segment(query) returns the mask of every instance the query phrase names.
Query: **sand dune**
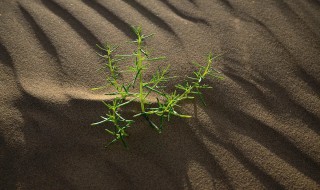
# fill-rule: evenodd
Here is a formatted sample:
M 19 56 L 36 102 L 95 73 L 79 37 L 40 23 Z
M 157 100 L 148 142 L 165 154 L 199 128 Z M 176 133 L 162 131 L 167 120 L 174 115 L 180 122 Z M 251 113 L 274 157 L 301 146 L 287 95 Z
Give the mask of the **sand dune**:
M 0 189 L 320 189 L 320 2 L 316 0 L 295 1 L 279 0 L 253 1 L 217 0 L 111 0 L 13 0 L 0 2 L 0 102 L 1 106 L 0 123 Z M 149 129 L 142 119 L 130 130 L 129 151 L 117 144 L 106 150 L 103 145 L 111 138 L 103 133 L 103 129 L 89 127 L 105 112 L 101 100 L 110 98 L 103 95 L 107 91 L 93 92 L 89 89 L 104 84 L 104 74 L 96 71 L 99 67 L 95 44 L 107 42 L 118 44 L 133 39 L 131 25 L 141 25 L 146 33 L 157 33 L 148 43 L 154 55 L 167 55 L 168 61 L 151 65 L 148 76 L 160 65 L 172 64 L 172 75 L 190 75 L 194 68 L 190 61 L 202 61 L 208 52 L 225 53 L 215 66 L 224 74 L 224 80 L 211 79 L 207 81 L 214 88 L 204 92 L 208 106 L 186 104 L 185 112 L 193 115 L 193 119 L 185 120 L 175 119 L 161 135 Z M 131 47 L 124 46 L 119 50 L 126 53 Z M 136 109 L 134 104 L 127 112 L 132 113 Z M 122 80 L 129 81 L 131 76 L 124 75 Z M 169 83 L 168 90 L 173 89 L 174 83 Z M 125 68 L 131 63 L 124 63 L 121 68 Z

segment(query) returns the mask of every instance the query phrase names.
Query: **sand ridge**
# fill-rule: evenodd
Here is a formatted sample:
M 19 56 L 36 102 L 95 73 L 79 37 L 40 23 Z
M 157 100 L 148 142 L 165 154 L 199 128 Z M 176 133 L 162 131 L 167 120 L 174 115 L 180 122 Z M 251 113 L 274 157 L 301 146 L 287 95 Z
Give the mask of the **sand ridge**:
M 0 189 L 320 189 L 320 3 L 316 0 L 298 1 L 276 0 L 254 1 L 214 0 L 147 0 L 14 0 L 0 1 Z M 194 117 L 189 120 L 175 119 L 161 135 L 149 129 L 142 119 L 130 131 L 129 150 L 125 150 L 120 143 L 107 150 L 102 147 L 109 140 L 101 128 L 91 128 L 90 124 L 97 121 L 105 111 L 101 99 L 111 99 L 102 94 L 108 90 L 93 93 L 90 88 L 103 85 L 105 75 L 96 71 L 99 67 L 95 44 L 100 44 L 107 41 L 114 44 L 121 44 L 134 38 L 130 28 L 133 25 L 142 25 L 145 33 L 157 33 L 148 43 L 154 55 L 167 55 L 168 61 L 151 65 L 146 78 L 160 66 L 171 64 L 173 75 L 183 76 L 192 74 L 193 66 L 190 61 L 203 61 L 207 52 L 225 53 L 215 66 L 224 74 L 225 80 L 208 79 L 207 83 L 215 87 L 204 92 L 208 106 L 189 103 L 184 110 Z M 131 115 L 139 104 L 134 104 L 125 113 Z M 129 52 L 130 46 L 120 47 L 120 52 Z M 122 75 L 124 81 L 130 80 L 130 75 Z M 168 91 L 174 87 L 174 81 L 168 84 Z M 124 62 L 120 68 L 125 68 L 132 63 Z

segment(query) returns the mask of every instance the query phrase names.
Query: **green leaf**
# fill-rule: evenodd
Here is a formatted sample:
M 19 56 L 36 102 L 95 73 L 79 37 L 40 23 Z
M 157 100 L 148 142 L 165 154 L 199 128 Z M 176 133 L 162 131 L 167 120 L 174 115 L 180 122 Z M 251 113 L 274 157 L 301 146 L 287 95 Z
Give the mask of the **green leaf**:
M 92 92 L 93 91 L 104 89 L 108 87 L 109 86 L 101 86 L 99 87 L 91 88 Z
M 131 85 L 132 85 L 133 89 L 135 85 L 135 83 L 137 79 L 140 74 L 141 70 L 142 71 L 141 67 L 140 69 L 138 69 L 133 81 Z
M 146 39 L 153 36 L 155 34 L 154 33 L 147 35 L 148 36 L 142 35 L 143 40 L 144 39 Z
M 123 54 L 117 54 L 117 55 L 114 56 L 117 57 L 131 57 L 135 55 L 132 54 L 124 55 L 126 54 L 122 55 Z
M 102 55 L 97 52 L 96 53 L 97 55 L 105 59 L 106 57 L 107 59 L 108 55 Z
M 109 143 L 104 147 L 106 148 L 110 147 L 109 146 L 119 140 L 117 139 L 119 138 L 116 138 L 114 139 Z
M 189 77 L 189 79 L 198 81 L 198 78 L 195 78 L 187 76 L 188 79 Z
M 106 51 L 108 50 L 104 48 L 97 44 L 95 45 L 100 49 L 104 51 Z
M 144 55 L 148 57 L 149 55 L 149 53 L 142 49 L 139 50 L 144 54 Z
M 107 129 L 105 129 L 105 131 L 112 135 L 115 135 L 115 132 L 113 132 Z
M 115 46 L 111 48 L 111 52 L 113 52 L 119 48 L 119 46 Z
M 193 116 L 188 115 L 174 114 L 173 115 L 183 118 L 191 118 Z
M 150 127 L 156 129 L 158 133 L 161 133 L 161 131 L 157 125 L 151 121 L 147 115 L 143 115 L 148 122 Z
M 156 61 L 165 59 L 167 57 L 154 57 L 156 58 L 151 58 L 145 59 L 148 61 Z
M 204 70 L 205 66 L 203 66 L 196 62 L 190 62 L 197 67 L 202 68 L 203 68 Z
M 113 59 L 112 62 L 114 63 L 119 62 L 126 59 L 127 58 L 121 58 L 119 59 Z
M 109 104 L 104 101 L 102 101 L 105 106 L 109 107 L 111 105 Z
M 145 86 L 144 87 L 150 90 L 155 92 L 160 95 L 166 97 L 166 94 L 159 91 L 147 85 Z
M 92 123 L 91 126 L 93 126 L 101 124 L 110 120 L 104 120 L 94 123 Z
M 118 92 L 114 92 L 112 93 L 107 93 L 103 95 L 118 95 L 120 93 Z
M 138 98 L 134 98 L 130 100 L 121 104 L 118 104 L 117 106 L 118 108 L 128 104 L 137 99 Z
M 124 140 L 121 134 L 120 135 L 120 139 L 122 142 L 125 148 L 128 148 L 127 144 Z
M 147 114 L 144 112 L 136 114 L 132 117 L 136 117 Z

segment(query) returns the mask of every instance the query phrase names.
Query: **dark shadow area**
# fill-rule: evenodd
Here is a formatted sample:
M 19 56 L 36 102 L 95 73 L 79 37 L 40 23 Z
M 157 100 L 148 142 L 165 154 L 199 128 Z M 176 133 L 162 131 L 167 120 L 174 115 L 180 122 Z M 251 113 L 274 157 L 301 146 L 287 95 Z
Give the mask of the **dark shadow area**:
M 55 106 L 23 91 L 23 99 L 16 103 L 23 116 L 25 123 L 23 128 L 28 156 L 23 158 L 22 166 L 19 176 L 23 176 L 22 181 L 26 188 L 33 189 L 50 187 L 54 189 L 74 189 L 83 188 L 70 179 L 69 175 L 62 172 L 59 165 L 64 163 L 65 157 L 74 159 L 73 175 L 81 177 L 81 168 L 89 163 L 83 163 L 78 160 L 89 155 L 94 155 L 90 161 L 97 171 L 104 171 L 98 176 L 93 176 L 91 169 L 85 180 L 92 181 L 108 179 L 112 179 L 115 189 L 144 189 L 157 187 L 159 189 L 184 189 L 187 178 L 188 165 L 191 161 L 199 164 L 209 173 L 211 178 L 228 189 L 234 189 L 227 175 L 216 159 L 203 143 L 185 123 L 179 119 L 174 119 L 162 135 L 148 127 L 146 121 L 140 118 L 130 130 L 130 136 L 127 140 L 129 145 L 129 150 L 125 150 L 119 142 L 108 149 L 104 149 L 104 143 L 110 140 L 109 136 L 104 134 L 102 128 L 90 128 L 90 123 L 95 121 L 106 112 L 104 105 L 100 101 L 92 100 L 71 99 L 68 103 L 68 110 L 61 106 Z M 95 187 L 106 188 L 102 185 L 91 184 Z M 129 107 L 126 114 L 132 114 Z M 138 103 L 132 107 L 138 107 Z M 80 167 L 75 170 L 75 166 Z
M 178 9 L 174 6 L 167 0 L 159 0 L 162 2 L 173 12 L 177 15 L 184 19 L 194 23 L 199 23 L 209 26 L 211 25 L 205 20 L 201 18 L 197 18 L 187 15 Z
M 320 10 L 320 1 L 318 0 L 307 0 L 309 3 L 313 5 L 318 7 Z
M 199 7 L 198 6 L 195 0 L 187 0 L 194 5 L 195 7 Z
M 117 28 L 121 31 L 127 36 L 131 39 L 134 40 L 136 39 L 136 36 L 133 34 L 131 25 L 120 18 L 115 14 L 107 8 L 102 5 L 94 0 L 82 0 L 86 5 L 90 7 L 107 20 L 111 23 Z
M 250 137 L 260 144 L 267 148 L 276 155 L 298 170 L 305 175 L 316 181 L 320 181 L 320 176 L 318 172 L 320 168 L 319 164 L 315 160 L 305 153 L 303 152 L 286 137 L 271 126 L 269 126 L 254 116 L 244 112 L 234 107 L 223 105 L 223 101 L 219 101 L 215 99 L 211 99 L 207 98 L 208 104 L 214 105 L 216 109 L 220 111 L 219 115 L 222 115 L 228 118 L 229 121 L 233 123 L 233 125 L 238 127 L 233 129 L 236 132 Z M 272 89 L 273 93 L 276 93 L 278 97 L 282 99 L 281 96 L 283 96 L 283 101 L 287 102 L 288 95 L 284 94 L 287 90 L 283 88 L 280 88 L 278 83 L 274 82 L 269 78 L 266 78 L 266 80 Z M 306 127 L 315 126 L 310 129 L 315 129 L 317 123 L 319 127 L 320 123 L 314 120 L 313 116 L 309 114 L 306 116 L 302 116 L 298 114 L 297 117 L 301 117 L 301 119 L 305 119 Z M 246 80 L 246 83 L 241 83 L 242 79 L 237 81 L 245 90 L 248 85 Z M 216 94 L 217 92 L 211 92 L 216 95 L 211 95 L 211 97 L 221 97 L 221 94 Z M 291 107 L 295 107 L 297 104 L 293 102 L 289 102 Z M 296 109 L 300 111 L 305 109 L 302 107 L 298 106 Z M 256 92 L 249 89 L 251 94 L 256 94 Z M 214 121 L 215 118 L 211 116 L 211 120 Z
M 177 36 L 173 29 L 172 29 L 170 25 L 169 25 L 162 19 L 147 8 L 134 0 L 122 0 L 129 5 L 134 9 L 135 9 L 147 19 L 151 21 L 154 24 L 172 34 L 175 36 Z
M 3 133 L 4 128 L 2 128 L 6 125 L 5 122 L 1 118 L 0 123 L 0 189 L 16 189 L 17 176 L 17 172 L 16 163 L 18 155 L 15 149 L 7 142 Z M 3 64 L 11 69 L 14 74 L 13 62 L 12 58 L 6 47 L 3 45 L 0 37 L 0 64 Z
M 219 1 L 221 5 L 227 9 L 227 10 L 232 11 L 234 10 L 234 8 L 230 2 L 228 1 L 230 0 L 219 0 L 218 3 Z
M 11 57 L 5 46 L 1 43 L 1 40 L 0 43 L 0 62 L 11 68 L 13 68 L 13 62 Z
M 201 131 L 201 135 L 205 136 L 210 139 L 213 143 L 217 144 L 223 147 L 227 150 L 247 169 L 261 182 L 266 189 L 284 189 L 286 188 L 279 183 L 275 179 L 253 163 L 248 157 L 244 155 L 244 154 L 235 144 L 229 143 L 228 144 L 228 139 L 226 139 L 222 140 L 218 138 L 207 129 L 201 125 L 197 126 L 200 131 Z
M 52 43 L 50 39 L 39 25 L 32 16 L 23 6 L 19 4 L 19 8 L 21 11 L 23 15 L 23 18 L 25 18 L 27 22 L 31 27 L 43 49 L 56 60 L 59 65 L 59 68 L 60 72 L 64 73 L 63 68 L 63 66 L 56 48 L 55 47 Z
M 198 7 L 198 6 L 195 0 L 187 0 L 196 7 Z
M 278 83 L 269 77 L 269 76 L 261 74 L 264 78 L 264 81 L 262 82 L 265 86 L 267 88 L 271 91 L 272 89 L 279 99 L 280 105 L 283 104 L 290 104 L 291 114 L 298 118 L 300 118 L 306 125 L 308 127 L 312 130 L 319 135 L 320 135 L 320 127 L 319 129 L 320 124 L 320 120 L 318 116 L 314 113 L 310 111 L 301 103 L 296 101 L 289 97 L 291 97 L 292 96 L 288 90 L 283 86 L 282 86 Z M 295 112 L 292 111 L 295 110 Z
M 320 78 L 318 78 L 318 79 L 313 76 L 309 73 L 303 68 L 300 66 L 299 65 L 299 69 L 297 73 L 297 76 L 307 84 L 308 84 L 308 87 L 310 87 L 314 93 L 316 95 L 320 95 Z
M 68 25 L 72 27 L 74 31 L 78 33 L 86 42 L 86 43 L 94 49 L 96 49 L 96 44 L 101 44 L 101 43 L 97 37 L 80 21 L 76 18 L 66 9 L 61 6 L 57 3 L 51 0 L 41 0 L 44 5 L 51 11 L 56 15 L 65 21 Z
M 16 189 L 17 175 L 17 171 L 15 167 L 15 164 L 17 160 L 17 155 L 14 150 L 9 146 L 6 143 L 2 133 L 0 133 L 0 189 Z M 2 125 L 2 122 L 0 122 L 0 125 Z

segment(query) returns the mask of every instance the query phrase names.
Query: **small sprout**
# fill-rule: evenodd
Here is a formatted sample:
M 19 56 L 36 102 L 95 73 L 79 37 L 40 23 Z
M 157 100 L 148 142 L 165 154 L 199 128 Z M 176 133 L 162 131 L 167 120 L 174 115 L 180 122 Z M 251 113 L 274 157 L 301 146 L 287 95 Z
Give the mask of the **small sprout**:
M 176 89 L 171 94 L 164 91 L 164 84 L 174 77 L 168 77 L 170 65 L 163 69 L 159 68 L 152 76 L 149 81 L 144 78 L 145 70 L 149 68 L 147 62 L 158 61 L 166 58 L 162 56 L 152 58 L 149 52 L 144 48 L 144 40 L 154 35 L 153 34 L 147 35 L 142 34 L 142 27 L 133 27 L 133 30 L 136 35 L 136 40 L 132 41 L 137 46 L 131 54 L 114 54 L 119 46 L 114 46 L 106 43 L 102 46 L 96 45 L 104 54 L 96 53 L 103 59 L 104 63 L 102 68 L 107 70 L 108 76 L 106 79 L 108 85 L 91 89 L 95 90 L 103 89 L 109 86 L 113 86 L 115 91 L 105 94 L 114 96 L 113 101 L 109 103 L 105 101 L 101 102 L 107 107 L 108 112 L 105 116 L 101 116 L 102 120 L 91 124 L 92 126 L 103 125 L 106 133 L 113 136 L 113 140 L 106 145 L 106 147 L 120 140 L 126 148 L 128 147 L 125 138 L 128 137 L 127 129 L 131 127 L 134 121 L 125 118 L 121 113 L 124 107 L 135 101 L 140 102 L 140 113 L 135 114 L 133 118 L 142 116 L 147 122 L 151 128 L 155 129 L 158 133 L 162 132 L 165 120 L 169 121 L 172 116 L 183 118 L 191 118 L 191 116 L 180 113 L 176 110 L 182 106 L 178 105 L 184 100 L 189 99 L 194 99 L 197 95 L 205 106 L 204 98 L 201 92 L 202 89 L 207 89 L 212 87 L 203 83 L 204 79 L 209 76 L 217 78 L 222 78 L 217 71 L 212 68 L 213 60 L 219 56 L 214 57 L 210 53 L 207 58 L 207 63 L 203 65 L 193 62 L 197 69 L 193 72 L 193 76 L 188 76 L 184 83 L 175 85 Z M 127 84 L 119 81 L 120 72 L 117 64 L 129 58 L 134 58 L 133 64 L 126 70 L 133 73 L 132 82 Z M 156 95 L 157 103 L 155 107 L 147 101 L 148 97 L 152 92 Z M 159 118 L 159 122 L 152 121 L 150 117 L 152 115 Z M 137 86 L 138 92 L 133 91 Z

